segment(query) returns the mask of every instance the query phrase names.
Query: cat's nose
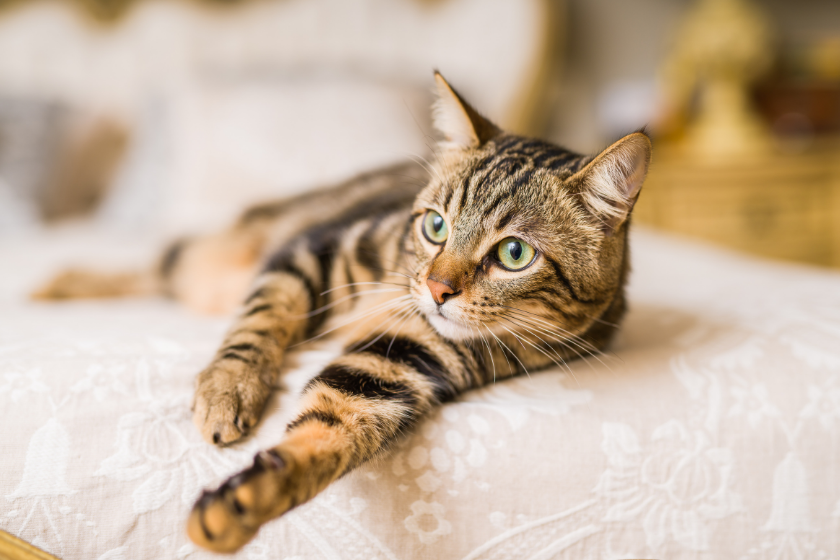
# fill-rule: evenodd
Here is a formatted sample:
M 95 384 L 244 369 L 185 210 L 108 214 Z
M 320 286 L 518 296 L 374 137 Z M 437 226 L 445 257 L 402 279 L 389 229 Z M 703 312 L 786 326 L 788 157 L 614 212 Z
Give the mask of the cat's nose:
M 446 300 L 459 294 L 461 291 L 455 291 L 451 286 L 446 283 L 441 282 L 428 278 L 426 282 L 429 288 L 434 301 L 439 305 L 443 304 Z

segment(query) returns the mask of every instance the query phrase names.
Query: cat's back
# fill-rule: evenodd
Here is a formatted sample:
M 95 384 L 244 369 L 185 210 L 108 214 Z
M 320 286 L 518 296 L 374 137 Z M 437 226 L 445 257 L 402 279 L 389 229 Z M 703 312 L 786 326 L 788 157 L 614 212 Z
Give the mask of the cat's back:
M 254 206 L 244 212 L 236 226 L 241 229 L 260 230 L 264 233 L 266 254 L 275 252 L 292 239 L 313 230 L 328 230 L 343 229 L 359 221 L 410 208 L 416 196 L 429 181 L 429 169 L 419 161 L 406 161 L 362 173 L 335 185 L 318 189 L 287 199 Z
M 164 287 L 163 291 L 197 310 L 208 313 L 229 313 L 239 306 L 256 274 L 287 257 L 297 250 L 305 250 L 317 258 L 335 250 L 351 228 L 366 228 L 366 223 L 382 222 L 384 216 L 408 212 L 417 194 L 428 183 L 429 171 L 422 163 L 409 161 L 384 167 L 357 175 L 343 182 L 293 197 L 254 206 L 246 210 L 234 226 L 217 234 L 192 238 L 173 244 L 165 254 L 159 267 L 160 283 Z M 367 255 L 366 242 L 369 246 L 381 241 L 382 231 L 377 228 L 376 234 L 360 237 L 362 245 L 359 255 Z M 385 225 L 393 224 L 392 219 L 385 219 Z

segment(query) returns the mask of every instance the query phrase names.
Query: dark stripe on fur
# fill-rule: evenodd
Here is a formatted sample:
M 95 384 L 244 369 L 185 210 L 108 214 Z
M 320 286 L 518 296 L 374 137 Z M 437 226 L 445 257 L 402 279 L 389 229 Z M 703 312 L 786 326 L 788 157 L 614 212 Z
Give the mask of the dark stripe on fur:
M 258 347 L 252 344 L 248 343 L 242 343 L 240 344 L 232 345 L 224 348 L 224 350 L 241 351 L 259 351 Z
M 473 366 L 474 364 L 470 361 L 465 353 L 463 345 L 445 338 L 441 338 L 440 340 L 453 350 L 458 355 L 462 365 L 469 372 L 474 376 Z M 472 388 L 472 386 L 462 389 L 464 390 L 468 390 Z
M 232 359 L 234 360 L 241 361 L 245 363 L 252 363 L 254 361 L 235 352 L 229 351 L 223 354 L 220 358 L 220 360 Z
M 458 214 L 462 213 L 466 205 L 468 197 L 470 180 L 473 175 L 467 175 L 461 185 L 460 192 L 461 190 L 461 197 L 459 201 L 458 208 Z
M 320 307 L 327 302 L 321 294 L 330 285 L 331 275 L 341 240 L 347 229 L 358 221 L 371 216 L 384 216 L 388 213 L 409 208 L 415 193 L 398 190 L 382 192 L 378 197 L 366 200 L 351 208 L 334 220 L 327 223 L 317 225 L 305 231 L 272 256 L 266 267 L 266 271 L 284 271 L 299 277 L 303 280 L 310 295 L 311 310 Z M 302 242 L 318 260 L 319 272 L 318 280 L 310 278 L 294 265 L 295 250 L 299 247 Z M 314 332 L 329 318 L 329 313 L 317 313 L 310 317 L 307 330 L 309 334 Z M 377 264 L 370 268 L 382 272 L 377 260 Z M 374 255 L 379 253 L 374 246 Z
M 417 401 L 411 389 L 407 385 L 397 382 L 390 382 L 379 379 L 363 371 L 353 369 L 339 365 L 330 365 L 308 383 L 303 391 L 311 390 L 312 386 L 319 382 L 329 387 L 351 395 L 388 400 L 397 400 L 412 405 Z
M 174 270 L 181 255 L 184 249 L 188 243 L 188 239 L 182 239 L 173 243 L 165 252 L 160 265 L 160 274 L 164 279 L 168 279 Z
M 251 207 L 245 211 L 239 220 L 239 224 L 246 224 L 255 221 L 273 219 L 288 209 L 288 207 L 297 200 L 294 199 L 276 202 L 263 204 Z
M 270 258 L 266 266 L 265 270 L 271 272 L 283 272 L 289 274 L 298 278 L 302 281 L 310 299 L 310 310 L 319 306 L 320 290 L 317 290 L 312 279 L 296 266 L 293 262 L 294 255 L 291 249 L 287 248 L 276 253 Z M 321 322 L 325 319 L 322 314 L 314 317 L 321 317 Z M 312 330 L 312 319 L 310 319 L 310 330 Z
M 383 271 L 378 249 L 374 237 L 381 219 L 381 215 L 375 218 L 369 226 L 359 238 L 356 245 L 355 254 L 358 263 L 372 271 L 375 280 L 381 280 L 383 275 Z
M 265 297 L 267 295 L 267 291 L 265 287 L 263 287 L 258 289 L 248 296 L 244 303 L 246 305 L 250 303 L 256 299 Z
M 590 304 L 599 302 L 593 300 L 587 300 L 578 295 L 568 278 L 564 274 L 558 262 L 546 255 L 546 260 L 551 264 L 556 276 L 564 286 L 574 300 L 583 303 Z
M 450 184 L 448 187 L 447 193 L 443 204 L 443 208 L 448 208 L 456 189 Z
M 312 420 L 317 420 L 332 427 L 343 424 L 340 418 L 330 413 L 317 410 L 313 410 L 304 413 L 296 419 L 287 425 L 287 432 L 306 422 Z
M 262 312 L 272 309 L 272 304 L 264 304 L 255 307 L 249 310 L 244 316 L 249 317 Z
M 500 230 L 507 226 L 515 215 L 515 210 L 510 210 L 500 219 L 496 226 L 496 229 Z
M 378 355 L 410 367 L 430 380 L 433 385 L 436 398 L 441 402 L 452 401 L 458 394 L 457 389 L 452 385 L 447 371 L 436 357 L 425 347 L 407 338 L 397 337 L 389 340 L 385 336 L 374 342 L 359 342 L 359 347 L 364 348 L 363 352 Z
M 408 243 L 410 240 L 410 233 L 415 217 L 409 216 L 405 223 L 401 234 L 399 247 L 401 254 L 406 255 L 410 254 L 412 255 L 416 254 L 413 251 L 408 249 Z
M 561 294 L 554 286 L 546 286 L 534 290 L 522 296 L 522 300 L 535 300 L 540 302 L 554 312 L 564 317 L 569 320 L 574 321 L 579 318 L 579 314 L 573 313 L 564 307 Z

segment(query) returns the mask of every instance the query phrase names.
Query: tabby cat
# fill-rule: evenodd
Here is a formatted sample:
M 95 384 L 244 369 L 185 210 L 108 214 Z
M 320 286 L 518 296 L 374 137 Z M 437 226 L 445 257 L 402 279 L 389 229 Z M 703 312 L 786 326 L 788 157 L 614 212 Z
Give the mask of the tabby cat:
M 74 273 L 59 279 L 40 294 L 46 297 L 152 292 L 162 289 L 196 307 L 219 311 L 232 304 L 259 266 L 258 275 L 236 320 L 210 365 L 197 376 L 193 419 L 206 441 L 225 446 L 243 437 L 257 424 L 289 346 L 329 333 L 342 337 L 346 350 L 305 386 L 298 415 L 288 426 L 283 442 L 256 455 L 253 465 L 199 499 L 188 520 L 188 534 L 196 544 L 215 551 L 236 551 L 252 538 L 262 524 L 313 498 L 333 481 L 382 453 L 433 409 L 472 388 L 596 352 L 610 341 L 625 310 L 624 285 L 628 273 L 627 220 L 646 176 L 651 150 L 649 138 L 641 131 L 622 138 L 595 157 L 585 157 L 540 140 L 505 133 L 476 112 L 437 72 L 434 123 L 445 136 L 430 167 L 411 162 L 363 175 L 332 189 L 249 210 L 234 228 L 220 236 L 184 242 L 169 251 L 158 274 L 106 278 Z

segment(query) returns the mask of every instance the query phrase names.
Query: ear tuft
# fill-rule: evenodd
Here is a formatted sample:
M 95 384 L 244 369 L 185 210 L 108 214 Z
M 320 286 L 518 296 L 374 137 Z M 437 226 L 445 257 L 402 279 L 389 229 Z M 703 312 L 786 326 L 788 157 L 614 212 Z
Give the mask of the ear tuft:
M 480 146 L 500 132 L 496 126 L 483 117 L 464 100 L 448 83 L 439 72 L 435 71 L 435 78 L 437 99 L 433 106 L 434 125 L 444 136 L 448 146 L 462 149 L 475 148 Z
M 600 222 L 605 235 L 612 235 L 627 218 L 637 199 L 648 170 L 651 154 L 651 143 L 649 137 L 643 132 L 636 132 L 625 137 L 611 145 L 575 175 L 581 180 L 581 194 L 584 204 Z

